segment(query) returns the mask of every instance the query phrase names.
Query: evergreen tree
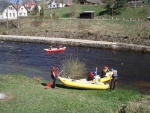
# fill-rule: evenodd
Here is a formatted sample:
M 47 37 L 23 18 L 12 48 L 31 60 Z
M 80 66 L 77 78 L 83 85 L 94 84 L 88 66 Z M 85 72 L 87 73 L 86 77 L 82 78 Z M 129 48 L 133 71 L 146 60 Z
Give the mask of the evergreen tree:
M 34 11 L 34 15 L 36 15 L 39 11 L 37 4 L 36 6 L 35 4 Z
M 40 16 L 44 16 L 44 10 L 43 6 L 41 6 L 40 15 Z
M 121 10 L 122 11 L 126 8 L 127 0 L 108 0 L 107 3 L 106 7 L 105 5 L 106 13 L 109 15 L 113 15 L 111 16 L 116 15 L 117 15 L 121 14 Z

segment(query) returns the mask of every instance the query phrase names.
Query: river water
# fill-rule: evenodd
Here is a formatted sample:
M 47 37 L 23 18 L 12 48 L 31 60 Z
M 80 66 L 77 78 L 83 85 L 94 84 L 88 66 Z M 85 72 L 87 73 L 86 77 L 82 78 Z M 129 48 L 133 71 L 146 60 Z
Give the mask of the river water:
M 0 44 L 0 74 L 22 74 L 29 77 L 40 77 L 46 80 L 51 80 L 50 73 L 50 68 L 54 65 L 61 65 L 62 59 L 66 57 L 67 56 L 72 55 L 77 57 L 86 64 L 86 67 L 88 72 L 93 71 L 97 66 L 98 72 L 98 74 L 100 74 L 102 69 L 105 65 L 111 68 L 118 70 L 119 79 L 118 82 L 118 86 L 122 87 L 125 86 L 131 86 L 136 89 L 143 92 L 149 92 L 150 88 L 150 54 L 146 54 L 134 52 L 117 51 L 109 50 L 105 50 L 93 48 L 75 47 L 67 46 L 67 48 L 65 52 L 61 53 L 55 53 L 49 54 L 43 51 L 44 48 L 48 48 L 50 46 L 47 44 L 39 44 L 27 43 L 9 42 L 5 42 L 1 41 Z

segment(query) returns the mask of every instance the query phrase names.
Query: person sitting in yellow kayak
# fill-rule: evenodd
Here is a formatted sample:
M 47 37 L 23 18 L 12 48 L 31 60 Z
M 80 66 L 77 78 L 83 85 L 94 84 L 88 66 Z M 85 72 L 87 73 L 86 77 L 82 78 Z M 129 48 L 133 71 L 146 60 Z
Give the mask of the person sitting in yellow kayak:
M 90 72 L 88 76 L 88 80 L 87 78 L 88 81 L 93 80 L 95 75 L 97 74 L 95 70 L 94 72 Z
M 101 74 L 101 78 L 105 77 L 106 73 L 109 72 L 108 66 L 104 66 L 104 69 L 103 69 Z

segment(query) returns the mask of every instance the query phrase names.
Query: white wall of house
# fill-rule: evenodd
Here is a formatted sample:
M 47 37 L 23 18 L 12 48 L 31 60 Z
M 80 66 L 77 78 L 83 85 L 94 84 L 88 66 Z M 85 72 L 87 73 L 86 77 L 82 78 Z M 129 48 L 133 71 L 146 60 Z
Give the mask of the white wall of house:
M 57 8 L 57 3 L 54 1 L 56 0 L 52 1 L 52 3 L 48 5 L 48 8 Z
M 66 4 L 60 3 L 58 5 L 59 8 L 64 7 L 65 7 Z
M 26 9 L 23 5 L 19 7 L 21 8 L 18 9 L 18 15 L 19 17 L 23 17 L 27 16 L 27 10 Z
M 5 9 L 2 14 L 2 18 L 5 19 L 17 19 L 17 12 L 15 8 L 11 5 Z

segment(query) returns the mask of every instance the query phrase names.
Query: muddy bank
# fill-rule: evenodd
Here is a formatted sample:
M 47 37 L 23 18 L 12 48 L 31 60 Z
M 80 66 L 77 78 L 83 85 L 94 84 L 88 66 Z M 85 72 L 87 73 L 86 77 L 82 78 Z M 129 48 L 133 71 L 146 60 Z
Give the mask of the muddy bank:
M 0 35 L 0 40 L 3 41 L 10 41 L 23 42 L 40 43 L 55 44 L 60 45 L 58 44 L 66 45 L 75 46 L 90 47 L 106 49 L 120 50 L 127 51 L 135 51 L 139 52 L 150 53 L 150 46 L 141 45 L 131 44 L 122 43 L 116 42 L 109 42 L 101 41 L 87 40 L 75 39 L 63 38 L 49 37 L 45 37 L 29 36 L 23 36 L 7 35 Z
M 105 35 L 100 32 L 96 31 L 98 32 L 81 31 L 49 31 L 49 30 L 34 32 L 19 32 L 21 31 L 17 32 L 16 30 L 14 31 L 5 32 L 2 34 L 7 35 L 13 35 L 28 36 L 32 36 L 49 37 L 60 37 L 70 39 L 77 39 L 88 40 L 99 41 L 116 42 L 122 43 L 133 44 L 141 45 L 150 46 L 150 34 L 149 37 L 145 38 L 130 38 L 129 36 L 123 35 L 119 35 L 114 37 L 114 36 L 109 35 Z

